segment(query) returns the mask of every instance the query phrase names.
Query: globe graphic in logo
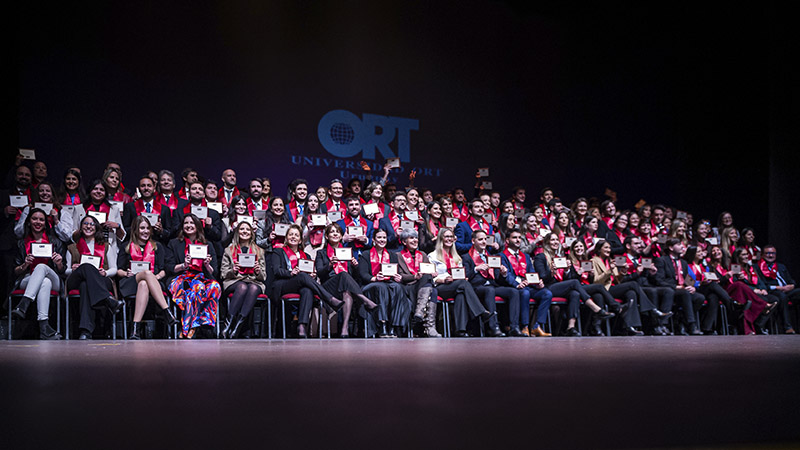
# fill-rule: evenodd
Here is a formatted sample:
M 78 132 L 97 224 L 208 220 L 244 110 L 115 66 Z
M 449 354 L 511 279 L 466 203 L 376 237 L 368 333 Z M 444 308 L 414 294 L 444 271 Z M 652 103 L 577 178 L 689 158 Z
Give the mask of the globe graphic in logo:
M 354 129 L 348 123 L 337 122 L 332 125 L 330 129 L 330 134 L 331 138 L 336 144 L 343 145 L 348 145 L 352 143 L 354 139 L 355 135 Z

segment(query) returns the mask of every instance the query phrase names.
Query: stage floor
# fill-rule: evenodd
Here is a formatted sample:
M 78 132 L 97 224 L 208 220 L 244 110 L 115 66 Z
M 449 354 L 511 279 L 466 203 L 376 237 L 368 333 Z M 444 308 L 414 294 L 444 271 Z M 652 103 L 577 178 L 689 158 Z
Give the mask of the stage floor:
M 266 447 L 411 449 L 448 448 L 653 448 L 676 447 L 729 448 L 797 448 L 800 444 L 800 336 L 747 336 L 743 337 L 707 337 L 434 339 L 173 341 L 0 341 L 0 391 L 3 397 L 1 433 L 12 448 L 101 448 L 146 450 L 152 448 L 232 448 L 253 443 Z

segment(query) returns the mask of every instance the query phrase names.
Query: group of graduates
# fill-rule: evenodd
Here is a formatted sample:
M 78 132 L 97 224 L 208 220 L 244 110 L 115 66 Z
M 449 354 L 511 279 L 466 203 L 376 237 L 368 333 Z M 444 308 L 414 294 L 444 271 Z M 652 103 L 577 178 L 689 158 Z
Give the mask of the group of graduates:
M 217 329 L 220 339 L 251 336 L 253 311 L 259 299 L 269 298 L 274 309 L 280 299 L 292 300 L 288 316 L 295 337 L 309 337 L 313 308 L 322 310 L 341 336 L 393 337 L 414 334 L 432 337 L 448 336 L 601 336 L 608 333 L 627 336 L 719 333 L 768 334 L 770 324 L 781 333 L 794 334 L 792 313 L 800 294 L 786 267 L 778 262 L 774 245 L 757 246 L 753 229 L 735 227 L 731 213 L 723 212 L 715 225 L 674 208 L 640 202 L 635 209 L 618 211 L 613 197 L 601 202 L 580 197 L 567 207 L 549 187 L 541 190 L 539 200 L 527 207 L 525 188 L 517 187 L 506 201 L 478 178 L 471 201 L 460 187 L 440 194 L 414 186 L 414 175 L 404 190 L 386 182 L 390 168 L 378 180 L 364 164 L 366 179 L 335 180 L 312 191 L 306 179 L 295 179 L 289 184 L 287 199 L 273 195 L 269 178 L 253 178 L 240 190 L 234 169 L 223 170 L 220 181 L 201 179 L 191 167 L 181 171 L 181 189 L 169 169 L 143 174 L 126 190 L 119 164 L 109 163 L 101 177 L 86 184 L 79 166 L 68 167 L 57 183 L 49 181 L 46 163 L 18 158 L 6 182 L 9 190 L 0 197 L 0 249 L 7 311 L 15 321 L 37 316 L 40 339 L 62 339 L 50 322 L 51 298 L 78 295 L 78 339 L 93 339 L 98 319 L 112 317 L 130 301 L 133 310 L 130 339 L 144 336 L 143 320 L 149 305 L 185 339 Z M 453 318 L 436 314 L 441 301 L 451 305 Z M 729 321 L 719 320 L 722 310 Z

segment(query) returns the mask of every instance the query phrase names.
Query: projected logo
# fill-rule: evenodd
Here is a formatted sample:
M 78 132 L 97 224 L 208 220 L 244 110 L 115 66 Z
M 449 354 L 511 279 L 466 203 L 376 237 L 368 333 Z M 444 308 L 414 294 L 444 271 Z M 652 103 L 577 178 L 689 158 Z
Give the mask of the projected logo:
M 353 157 L 361 153 L 364 159 L 372 160 L 376 159 L 376 152 L 384 158 L 399 157 L 402 162 L 410 162 L 410 132 L 419 130 L 419 121 L 415 119 L 368 114 L 364 113 L 362 119 L 347 110 L 334 110 L 325 114 L 321 119 L 318 125 L 318 135 L 321 145 L 332 155 L 343 158 Z

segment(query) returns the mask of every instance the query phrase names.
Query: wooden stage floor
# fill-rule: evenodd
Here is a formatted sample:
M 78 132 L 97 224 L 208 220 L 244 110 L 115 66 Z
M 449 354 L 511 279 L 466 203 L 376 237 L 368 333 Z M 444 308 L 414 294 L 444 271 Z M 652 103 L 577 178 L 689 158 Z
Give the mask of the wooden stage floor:
M 3 399 L 1 428 L 5 449 L 82 448 L 126 449 L 187 448 L 237 449 L 248 443 L 263 448 L 443 449 L 568 448 L 800 448 L 800 336 L 746 336 L 742 337 L 706 337 L 438 339 L 171 341 L 0 341 L 0 391 Z

